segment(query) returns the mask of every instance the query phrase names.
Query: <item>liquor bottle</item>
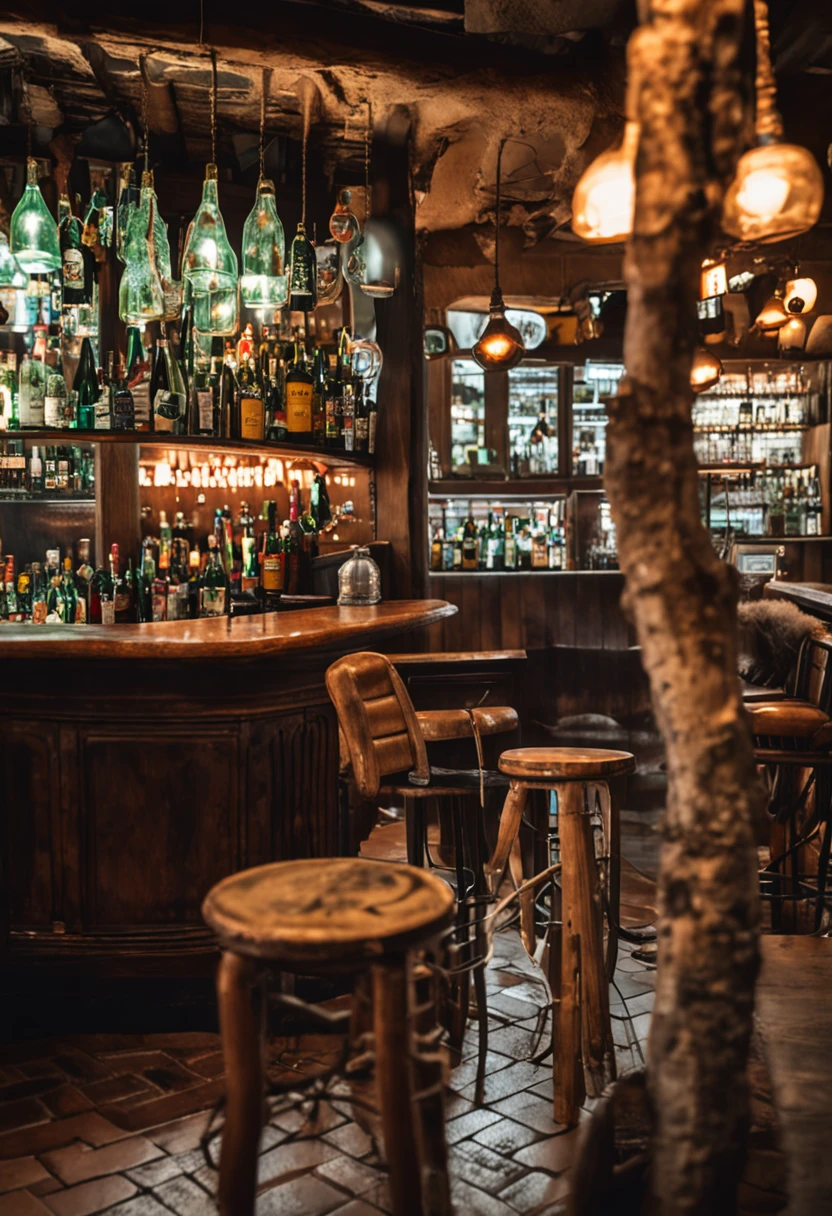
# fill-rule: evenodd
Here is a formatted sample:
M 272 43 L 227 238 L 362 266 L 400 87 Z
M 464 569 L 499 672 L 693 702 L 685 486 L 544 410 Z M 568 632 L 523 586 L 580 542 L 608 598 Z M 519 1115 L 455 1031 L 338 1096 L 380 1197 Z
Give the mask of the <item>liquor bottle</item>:
M 470 515 L 463 526 L 462 549 L 462 569 L 466 571 L 478 570 L 478 536 L 475 522 Z
M 355 395 L 355 432 L 354 449 L 357 454 L 369 454 L 370 405 L 367 392 L 363 383 L 360 379 L 356 384 Z
M 442 551 L 441 560 L 441 569 L 444 571 L 453 571 L 455 563 L 455 541 L 453 536 L 449 534 L 446 525 L 443 529 Z
M 355 448 L 355 380 L 353 379 L 347 331 L 343 329 L 339 349 L 339 360 L 341 364 L 341 420 L 342 442 L 343 449 L 347 452 L 353 452 Z
M 151 585 L 151 621 L 158 622 L 167 620 L 169 581 L 169 566 L 163 567 L 160 552 L 160 560 Z
M 441 527 L 437 526 L 434 531 L 431 544 L 430 561 L 430 569 L 433 571 L 441 571 L 442 567 L 443 534 Z
M 48 612 L 47 605 L 46 584 L 40 563 L 32 563 L 32 596 L 31 617 L 33 626 L 45 624 Z
M 73 382 L 73 392 L 76 396 L 76 420 L 78 428 L 84 430 L 92 430 L 95 426 L 95 405 L 98 398 L 98 377 L 91 342 L 88 337 L 83 337 L 78 365 Z
M 113 361 L 113 352 L 108 351 L 105 357 L 104 363 L 99 370 L 99 382 L 98 397 L 95 405 L 94 416 L 94 425 L 96 430 L 111 430 L 111 403 L 110 398 Z
M 806 507 L 806 535 L 815 536 L 822 535 L 822 503 L 818 479 L 815 473 L 810 479 Z
M 90 613 L 90 588 L 94 570 L 89 561 L 90 553 L 90 538 L 82 538 L 78 540 L 77 551 L 79 564 L 76 573 L 76 587 L 79 598 L 81 621 L 89 621 Z
M 143 345 L 139 328 L 131 325 L 127 331 L 127 384 L 133 398 L 134 427 L 136 431 L 147 432 L 153 429 L 153 412 L 151 408 L 151 366 Z
M 241 541 L 242 564 L 240 589 L 243 594 L 254 594 L 259 584 L 260 571 L 258 562 L 256 541 L 254 529 L 254 519 L 249 510 L 248 502 L 240 502 L 241 509 L 239 525 L 243 530 Z
M 310 491 L 310 513 L 314 522 L 316 533 L 332 520 L 331 506 L 327 489 L 325 475 L 315 474 Z
M 30 567 L 27 566 L 18 576 L 17 585 L 17 595 L 18 609 L 21 619 L 25 621 L 31 618 L 32 605 L 31 584 L 31 576 Z
M 531 554 L 531 569 L 548 569 L 549 564 L 548 545 L 548 540 L 546 532 L 538 523 L 532 537 Z
M 292 484 L 292 497 L 294 501 L 294 513 L 298 516 L 300 551 L 299 585 L 302 590 L 307 592 L 311 589 L 313 581 L 313 564 L 319 553 L 318 528 L 316 519 L 311 509 L 311 492 L 310 496 L 310 510 L 303 512 L 299 480 L 294 480 Z M 290 528 L 292 511 L 290 507 Z
M 95 572 L 90 583 L 89 606 L 89 620 L 91 624 L 113 625 L 115 620 L 114 609 L 113 588 L 112 581 L 109 574 L 103 567 L 99 567 Z
M 63 303 L 67 307 L 85 305 L 92 303 L 93 278 L 95 261 L 92 251 L 82 242 L 83 226 L 79 218 L 73 215 L 69 197 L 62 194 L 59 204 L 59 234 L 62 264 L 61 272 Z
M 119 363 L 111 388 L 111 430 L 122 432 L 133 432 L 135 428 L 135 418 L 133 397 L 127 382 L 127 376 L 123 365 Z
M 303 221 L 298 223 L 297 232 L 291 246 L 289 276 L 290 310 L 308 312 L 313 310 L 317 302 L 317 260 L 314 248 L 307 236 Z
M 190 433 L 211 436 L 220 436 L 220 380 L 219 359 L 212 355 L 208 369 L 200 368 L 196 370 L 192 381 L 191 404 L 191 420 Z
M 153 619 L 152 603 L 153 585 L 156 575 L 152 541 L 148 538 L 143 542 L 141 564 L 136 588 L 137 608 L 137 613 L 139 621 L 147 622 Z
M 200 580 L 200 617 L 222 616 L 226 611 L 226 603 L 229 592 L 229 583 L 221 562 L 219 550 L 214 536 L 208 535 L 208 559 Z
M 262 441 L 265 435 L 265 413 L 263 395 L 257 378 L 252 355 L 245 355 L 240 362 L 237 379 L 237 390 L 234 415 L 236 422 L 236 431 L 235 438 Z
M 70 414 L 67 387 L 61 364 L 59 349 L 49 353 L 44 401 L 44 424 L 45 428 L 66 429 L 70 423 Z
M 154 366 L 154 386 L 151 391 L 154 415 L 154 427 L 157 432 L 183 433 L 187 412 L 187 394 L 183 377 L 178 361 L 174 357 L 167 340 L 160 337 L 157 344 L 156 362 Z
M 326 409 L 327 387 L 327 367 L 325 355 L 320 345 L 316 350 L 313 362 L 312 428 L 312 436 L 315 446 L 324 447 L 326 442 Z
M 44 400 L 46 384 L 46 369 L 43 361 L 26 353 L 20 366 L 18 399 L 19 417 L 20 428 L 44 427 Z
M 5 618 L 13 622 L 18 621 L 19 615 L 14 567 L 14 555 L 8 555 L 6 561 L 4 575 L 5 607 Z
M 124 262 L 123 249 L 124 239 L 132 208 L 138 205 L 140 197 L 139 189 L 136 183 L 134 165 L 130 163 L 125 165 L 122 174 L 116 211 L 116 251 L 120 261 Z
M 81 607 L 82 602 L 79 596 L 72 570 L 72 559 L 68 556 L 64 558 L 61 591 L 64 603 L 64 622 L 69 624 L 84 623 L 85 612 Z
M 305 351 L 300 340 L 296 340 L 294 347 L 294 360 L 287 372 L 285 382 L 285 395 L 287 434 L 287 441 L 291 443 L 312 444 L 312 412 L 313 378 L 306 366 Z
M 110 575 L 113 586 L 114 612 L 114 619 L 117 624 L 132 622 L 135 618 L 132 581 L 120 573 L 119 545 L 114 542 L 111 546 L 110 559 Z
M 197 619 L 199 615 L 199 592 L 200 570 L 200 554 L 198 549 L 192 549 L 189 554 L 188 579 L 188 610 L 187 614 L 190 619 Z
M 237 344 L 237 361 L 238 367 L 242 366 L 244 362 L 254 357 L 254 336 L 252 323 L 248 322 L 241 334 Z
M 46 624 L 57 624 L 66 622 L 67 607 L 63 591 L 61 575 L 53 574 L 49 580 L 46 602 Z
M 267 527 L 264 535 L 260 567 L 261 587 L 267 603 L 277 601 L 283 592 L 285 580 L 285 554 L 281 536 L 276 524 L 276 502 L 267 500 L 263 505 L 263 518 L 267 519 Z
M 337 450 L 341 445 L 341 390 L 340 361 L 337 354 L 331 354 L 329 358 L 329 374 L 327 380 L 325 406 L 325 442 L 328 449 Z

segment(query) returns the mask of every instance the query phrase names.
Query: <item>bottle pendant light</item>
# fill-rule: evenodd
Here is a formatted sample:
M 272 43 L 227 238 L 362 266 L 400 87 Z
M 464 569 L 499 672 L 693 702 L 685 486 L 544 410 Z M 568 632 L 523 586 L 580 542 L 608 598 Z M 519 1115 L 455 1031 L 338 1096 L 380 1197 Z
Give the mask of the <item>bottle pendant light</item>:
M 499 281 L 499 244 L 501 189 L 501 159 L 505 140 L 501 140 L 498 148 L 495 205 L 495 284 L 490 303 L 490 317 L 485 329 L 472 350 L 473 358 L 484 371 L 506 371 L 516 366 L 527 353 L 519 331 L 506 319 L 504 303 Z
M 10 227 L 10 248 L 23 271 L 30 275 L 50 274 L 61 269 L 61 260 L 58 227 L 43 198 L 38 183 L 38 164 L 36 159 L 30 156 L 27 160 L 27 180 L 23 194 L 12 215 Z
M 276 310 L 285 306 L 288 296 L 288 284 L 285 269 L 285 239 L 283 226 L 276 209 L 275 189 L 272 181 L 266 178 L 264 168 L 264 143 L 266 102 L 270 72 L 264 68 L 262 78 L 259 155 L 260 166 L 256 200 L 253 208 L 246 220 L 243 231 L 241 291 L 244 306 L 261 309 Z
M 122 247 L 125 265 L 119 288 L 119 316 L 127 325 L 138 325 L 151 321 L 163 320 L 165 316 L 165 301 L 164 290 L 157 266 L 154 237 L 155 192 L 143 188 L 140 205 L 131 212 Z
M 317 261 L 314 247 L 307 237 L 305 225 L 307 189 L 307 149 L 310 120 L 310 101 L 308 95 L 304 95 L 303 100 L 302 171 L 302 215 L 291 247 L 289 284 L 290 308 L 295 311 L 311 311 L 317 304 Z
M 813 226 L 820 214 L 824 195 L 823 177 L 815 159 L 805 147 L 782 142 L 782 121 L 776 106 L 776 85 L 771 65 L 768 14 L 765 0 L 754 0 L 757 54 L 756 99 L 756 127 L 758 146 L 745 153 L 739 161 L 734 179 L 726 193 L 723 208 L 722 225 L 726 232 L 744 241 L 768 243 L 796 237 Z
M 192 295 L 194 326 L 200 333 L 222 335 L 233 333 L 237 329 L 238 311 L 238 261 L 228 239 L 223 218 L 218 205 L 218 171 L 216 163 L 216 104 L 217 84 L 215 55 L 212 50 L 211 128 L 212 160 L 206 167 L 202 200 L 189 229 L 183 256 L 183 279 L 187 280 Z

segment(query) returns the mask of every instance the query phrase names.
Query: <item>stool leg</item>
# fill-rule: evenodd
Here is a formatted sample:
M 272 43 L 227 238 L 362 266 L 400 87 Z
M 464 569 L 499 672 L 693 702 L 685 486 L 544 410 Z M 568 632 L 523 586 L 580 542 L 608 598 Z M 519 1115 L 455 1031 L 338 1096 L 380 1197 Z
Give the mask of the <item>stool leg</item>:
M 557 784 L 558 810 L 558 828 L 562 866 L 561 875 L 561 915 L 560 974 L 559 995 L 553 1002 L 553 1056 L 554 1118 L 557 1123 L 571 1125 L 576 1123 L 585 1092 L 581 1050 L 581 973 L 583 944 L 579 934 L 580 881 L 578 871 L 581 853 L 580 826 L 583 810 L 583 789 L 579 782 Z
M 496 892 L 512 850 L 514 842 L 518 835 L 526 803 L 526 789 L 524 785 L 512 780 L 504 805 L 500 820 L 497 845 L 485 869 L 492 892 Z
M 382 1123 L 385 1153 L 390 1172 L 390 1186 L 394 1216 L 423 1216 L 421 1145 L 417 1137 L 417 1119 L 414 1111 L 411 1055 L 413 1046 L 409 1016 L 408 969 L 407 957 L 403 956 L 372 965 L 372 973 L 377 1087 Z
M 620 922 L 620 812 L 618 792 L 614 784 L 599 783 L 597 787 L 601 809 L 605 846 L 607 857 L 607 896 L 608 914 L 606 919 L 607 937 L 605 951 L 605 967 L 608 983 L 612 981 L 618 954 L 618 934 L 617 927 Z
M 484 872 L 482 845 L 481 818 L 482 812 L 479 804 L 470 798 L 461 799 L 461 806 L 465 828 L 464 842 L 467 847 L 469 862 L 473 875 L 474 957 L 476 961 L 473 972 L 479 1034 L 478 1047 L 478 1062 L 474 1100 L 477 1107 L 483 1103 L 488 1043 L 488 1020 L 485 972 L 487 948 L 483 919 L 486 913 L 486 906 L 483 898 L 487 893 L 487 882 Z
M 261 1046 L 257 1020 L 252 1005 L 252 987 L 259 968 L 255 960 L 226 951 L 221 957 L 217 977 L 218 1008 L 226 1079 L 225 1123 L 222 1138 L 218 1190 L 220 1216 L 251 1216 L 254 1210 L 258 1149 L 262 1119 L 263 1085 Z
M 425 832 L 424 799 L 418 798 L 412 798 L 405 795 L 404 802 L 407 854 L 407 863 L 422 868 L 425 863 L 425 848 L 426 836 Z
M 585 794 L 581 789 L 575 843 L 579 852 L 574 853 L 577 884 L 576 922 L 573 927 L 581 936 L 581 984 L 582 1034 L 584 1046 L 584 1061 L 591 1083 L 590 1094 L 599 1097 L 604 1088 L 616 1075 L 609 1006 L 609 985 L 606 973 L 602 926 L 603 922 L 599 880 L 594 848 L 590 815 L 585 808 Z
M 421 1096 L 417 1100 L 420 1132 L 425 1168 L 425 1190 L 426 1206 L 429 1216 L 452 1216 L 453 1210 L 450 1194 L 447 1145 L 445 1138 L 444 1093 L 444 1073 L 440 1031 L 437 1022 L 437 975 L 422 963 L 414 969 L 414 1024 L 419 1037 L 418 1049 L 414 1063 L 417 1088 Z

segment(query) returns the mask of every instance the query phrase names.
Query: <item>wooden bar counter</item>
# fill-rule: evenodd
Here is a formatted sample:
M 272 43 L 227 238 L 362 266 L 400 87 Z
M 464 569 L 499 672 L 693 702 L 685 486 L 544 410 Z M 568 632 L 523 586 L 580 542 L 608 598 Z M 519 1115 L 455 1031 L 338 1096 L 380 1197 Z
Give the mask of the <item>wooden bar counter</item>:
M 1 787 L 0 922 L 6 966 L 48 969 L 71 963 L 73 975 L 201 974 L 210 960 L 212 938 L 200 920 L 200 903 L 212 884 L 233 871 L 274 860 L 338 853 L 338 727 L 324 684 L 324 671 L 339 654 L 386 647 L 388 640 L 456 613 L 456 608 L 440 600 L 390 601 L 371 608 L 324 608 L 258 617 L 149 624 L 75 628 L 6 625 L 0 629 L 0 741 Z

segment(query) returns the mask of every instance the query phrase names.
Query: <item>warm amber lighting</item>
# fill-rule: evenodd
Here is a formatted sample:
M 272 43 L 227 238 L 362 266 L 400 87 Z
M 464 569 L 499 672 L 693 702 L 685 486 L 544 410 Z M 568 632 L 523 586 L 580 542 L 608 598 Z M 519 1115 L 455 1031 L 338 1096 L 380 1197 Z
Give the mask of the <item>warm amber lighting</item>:
M 632 231 L 635 202 L 635 178 L 634 167 L 640 131 L 639 124 L 629 120 L 625 126 L 624 134 L 620 148 L 602 153 L 586 170 L 579 181 L 574 192 L 572 225 L 574 233 L 589 243 L 612 243 L 626 240 Z
M 724 261 L 718 261 L 714 259 L 705 259 L 701 264 L 700 285 L 700 300 L 704 300 L 719 296 L 725 295 L 728 289 L 726 265 Z
M 789 316 L 784 307 L 783 299 L 778 295 L 773 295 L 764 305 L 757 317 L 755 323 L 758 328 L 765 334 L 773 335 L 788 321 Z
M 700 345 L 694 352 L 690 374 L 690 384 L 695 393 L 700 393 L 713 387 L 719 380 L 723 373 L 723 367 L 719 358 L 705 347 Z
M 787 312 L 791 314 L 803 314 L 811 312 L 814 308 L 817 301 L 818 290 L 815 281 L 809 277 L 796 277 L 786 282 L 784 297 L 784 305 Z
M 793 238 L 811 228 L 820 215 L 824 194 L 823 179 L 818 165 L 809 151 L 801 146 L 781 143 L 770 143 L 753 148 L 740 159 L 735 177 L 725 196 L 722 225 L 726 232 L 744 241 L 766 243 Z
M 798 316 L 791 316 L 778 332 L 778 349 L 783 352 L 803 352 L 806 343 L 807 329 L 805 320 Z
M 503 298 L 499 288 L 495 288 L 490 305 L 490 319 L 482 335 L 472 349 L 472 355 L 478 365 L 486 371 L 504 371 L 515 367 L 525 355 L 526 351 L 519 331 L 506 320 Z

